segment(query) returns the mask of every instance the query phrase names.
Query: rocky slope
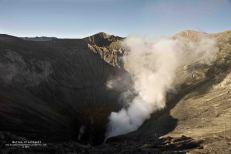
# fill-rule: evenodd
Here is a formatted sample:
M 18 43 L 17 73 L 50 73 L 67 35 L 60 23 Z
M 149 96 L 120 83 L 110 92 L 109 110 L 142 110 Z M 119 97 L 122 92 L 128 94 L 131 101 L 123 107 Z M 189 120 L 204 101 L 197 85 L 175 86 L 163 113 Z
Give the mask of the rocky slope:
M 98 146 L 84 145 L 78 143 L 99 143 L 103 140 L 107 117 L 111 111 L 118 110 L 121 106 L 118 100 L 119 95 L 127 88 L 125 81 L 121 84 L 120 91 L 106 88 L 105 84 L 111 77 L 126 74 L 119 60 L 125 51 L 120 45 L 123 38 L 101 33 L 82 39 L 55 39 L 44 41 L 27 40 L 5 35 L 0 35 L 0 72 L 1 85 L 0 90 L 0 132 L 1 143 L 4 152 L 10 151 L 4 146 L 6 141 L 17 140 L 33 139 L 33 135 L 39 136 L 48 143 L 46 149 L 35 147 L 29 150 L 21 148 L 11 149 L 11 152 L 28 152 L 35 151 L 43 153 L 137 153 L 230 153 L 231 137 L 231 69 L 231 31 L 214 34 L 210 34 L 191 31 L 183 31 L 173 36 L 173 38 L 180 37 L 195 41 L 202 35 L 217 39 L 219 50 L 215 62 L 210 65 L 201 65 L 196 62 L 190 66 L 186 66 L 178 70 L 176 93 L 170 93 L 168 99 L 166 108 L 153 114 L 137 131 L 108 139 L 106 143 Z M 187 72 L 193 67 L 193 75 Z M 59 142 L 54 143 L 58 138 Z
M 88 46 L 92 52 L 93 51 L 94 53 L 98 53 L 101 57 L 105 61 L 113 66 L 120 67 L 121 63 L 120 65 L 119 59 L 124 53 L 124 49 L 122 48 L 121 41 L 124 39 L 122 38 L 117 36 L 109 35 L 105 33 L 102 32 L 86 38 L 83 39 L 88 42 Z
M 178 144 L 178 150 L 182 152 L 197 153 L 230 153 L 231 151 L 230 144 L 231 146 L 231 103 L 230 84 L 231 80 L 230 76 L 231 70 L 231 31 L 215 34 L 208 34 L 191 31 L 184 31 L 175 35 L 174 37 L 183 37 L 192 40 L 196 40 L 201 35 L 206 35 L 217 40 L 219 49 L 219 52 L 217 53 L 215 62 L 208 66 L 199 65 L 196 63 L 192 64 L 194 67 L 193 74 L 188 74 L 187 71 L 191 66 L 186 66 L 178 71 L 178 75 L 177 82 L 179 83 L 176 94 L 171 95 L 167 102 L 167 106 L 164 110 L 154 113 L 151 118 L 144 123 L 139 130 L 126 135 L 113 138 L 111 138 L 111 141 L 115 140 L 125 140 L 128 142 L 133 142 L 140 143 L 141 140 L 146 140 L 145 144 L 149 147 L 148 150 L 156 150 L 156 144 L 153 140 L 156 138 L 161 138 L 164 140 L 168 140 L 168 138 L 178 138 L 183 135 L 192 138 L 196 143 L 201 142 L 199 146 L 187 149 L 188 145 L 181 149 Z M 171 152 L 175 152 L 174 146 L 176 143 L 172 142 L 170 150 Z

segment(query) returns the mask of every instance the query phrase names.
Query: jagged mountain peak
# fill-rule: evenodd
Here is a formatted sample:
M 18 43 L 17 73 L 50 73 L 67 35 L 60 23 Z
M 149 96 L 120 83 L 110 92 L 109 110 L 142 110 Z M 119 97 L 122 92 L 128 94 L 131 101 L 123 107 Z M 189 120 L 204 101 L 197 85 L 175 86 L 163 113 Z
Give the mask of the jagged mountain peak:
M 107 33 L 103 32 L 98 32 L 100 33 L 97 33 L 88 37 L 84 38 L 84 40 L 85 40 L 90 44 L 94 44 L 98 46 L 107 46 L 111 44 L 113 42 L 115 42 L 119 40 L 121 40 L 124 38 L 117 36 L 111 35 Z
M 100 33 L 93 34 L 92 37 L 97 37 L 108 38 L 112 36 L 113 35 L 103 32 L 98 32 Z

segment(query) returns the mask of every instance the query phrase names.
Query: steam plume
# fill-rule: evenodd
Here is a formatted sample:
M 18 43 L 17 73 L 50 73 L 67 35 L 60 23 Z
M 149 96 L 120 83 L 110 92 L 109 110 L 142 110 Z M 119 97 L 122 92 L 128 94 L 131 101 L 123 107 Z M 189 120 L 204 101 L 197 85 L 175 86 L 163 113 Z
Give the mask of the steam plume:
M 215 40 L 210 39 L 204 35 L 198 35 L 197 40 L 181 37 L 164 38 L 157 40 L 155 40 L 132 36 L 127 38 L 123 43 L 128 52 L 123 58 L 124 66 L 125 68 L 130 74 L 134 83 L 133 87 L 138 95 L 130 102 L 126 102 L 129 104 L 127 108 L 123 108 L 118 112 L 112 112 L 109 118 L 109 124 L 106 136 L 110 137 L 128 133 L 139 128 L 146 119 L 150 118 L 150 114 L 165 107 L 165 101 L 167 92 L 174 88 L 174 81 L 177 75 L 176 70 L 181 67 L 194 63 L 195 61 L 199 61 L 202 63 L 208 64 L 214 60 L 215 53 L 218 51 Z

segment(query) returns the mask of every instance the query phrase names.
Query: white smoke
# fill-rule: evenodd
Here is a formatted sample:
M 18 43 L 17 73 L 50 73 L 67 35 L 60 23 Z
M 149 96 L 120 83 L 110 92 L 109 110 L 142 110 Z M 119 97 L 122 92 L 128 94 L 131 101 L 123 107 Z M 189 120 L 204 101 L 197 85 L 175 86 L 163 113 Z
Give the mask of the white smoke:
M 137 95 L 131 102 L 126 102 L 129 104 L 127 108 L 123 108 L 118 112 L 112 112 L 109 118 L 110 122 L 109 123 L 108 129 L 106 134 L 107 138 L 110 137 L 128 133 L 139 128 L 146 119 L 150 118 L 151 113 L 164 108 L 165 104 L 166 95 L 168 91 L 174 88 L 174 81 L 179 74 L 176 74 L 176 70 L 181 67 L 197 62 L 208 64 L 214 60 L 215 54 L 218 50 L 216 46 L 216 41 L 209 38 L 203 35 L 196 40 L 187 39 L 182 37 L 163 38 L 158 40 L 147 39 L 139 37 L 128 37 L 123 43 L 128 52 L 123 59 L 125 69 L 129 72 L 132 78 Z

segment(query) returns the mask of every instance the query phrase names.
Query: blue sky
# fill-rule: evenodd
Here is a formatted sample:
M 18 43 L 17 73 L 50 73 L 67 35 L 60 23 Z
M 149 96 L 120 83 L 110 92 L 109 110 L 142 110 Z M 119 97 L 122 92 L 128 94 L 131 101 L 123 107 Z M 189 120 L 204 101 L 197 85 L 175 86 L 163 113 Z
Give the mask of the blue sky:
M 132 34 L 151 36 L 162 36 L 171 35 L 181 30 L 190 29 L 208 32 L 219 32 L 227 30 L 231 30 L 231 0 L 0 0 L 0 33 L 10 34 L 18 36 L 54 36 L 64 38 L 80 38 L 99 32 L 105 32 L 116 35 L 125 36 Z

